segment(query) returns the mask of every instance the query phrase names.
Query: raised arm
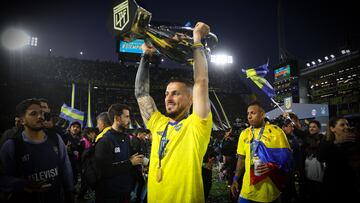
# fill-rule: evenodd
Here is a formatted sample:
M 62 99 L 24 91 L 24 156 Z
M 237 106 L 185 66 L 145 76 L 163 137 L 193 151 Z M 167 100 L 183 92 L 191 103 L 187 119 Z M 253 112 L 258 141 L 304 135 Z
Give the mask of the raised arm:
M 208 67 L 207 60 L 205 55 L 203 46 L 201 46 L 201 39 L 208 34 L 210 30 L 209 26 L 199 21 L 194 28 L 193 34 L 194 46 L 194 62 L 193 67 L 194 77 L 193 100 L 193 111 L 199 116 L 203 119 L 207 117 L 210 111 L 210 107 L 208 89 L 208 81 L 209 83 L 208 74 Z
M 145 123 L 147 123 L 154 112 L 158 110 L 153 99 L 150 95 L 150 88 L 149 67 L 149 58 L 154 51 L 154 48 L 151 48 L 144 44 L 142 47 L 144 53 L 141 59 L 140 64 L 137 71 L 135 82 L 135 96 L 137 100 L 141 114 L 142 117 Z

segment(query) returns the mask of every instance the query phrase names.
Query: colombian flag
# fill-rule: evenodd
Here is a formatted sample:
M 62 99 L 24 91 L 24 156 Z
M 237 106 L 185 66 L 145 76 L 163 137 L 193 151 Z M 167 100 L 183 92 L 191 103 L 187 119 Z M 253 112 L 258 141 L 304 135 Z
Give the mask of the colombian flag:
M 259 141 L 253 141 L 258 142 L 258 146 L 255 152 L 263 164 L 264 162 L 271 170 L 264 174 L 260 176 L 256 176 L 254 173 L 254 168 L 252 164 L 250 171 L 250 182 L 254 185 L 262 180 L 268 176 L 278 188 L 281 191 L 286 184 L 287 180 L 287 174 L 289 173 L 292 154 L 289 144 L 285 136 L 278 136 L 276 142 L 270 142 L 267 147 L 263 142 Z
M 262 90 L 263 90 L 266 95 L 270 98 L 272 98 L 275 94 L 274 88 L 272 87 L 268 81 L 264 78 L 265 76 L 268 72 L 268 63 L 267 63 L 255 68 L 248 69 L 246 70 L 242 69 L 242 73 L 246 73 L 248 79 L 249 78 Z

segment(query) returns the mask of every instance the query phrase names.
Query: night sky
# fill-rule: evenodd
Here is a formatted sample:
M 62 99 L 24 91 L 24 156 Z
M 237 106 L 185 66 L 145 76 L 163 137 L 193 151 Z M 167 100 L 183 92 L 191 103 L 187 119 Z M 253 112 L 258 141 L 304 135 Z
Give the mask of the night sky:
M 211 31 L 219 37 L 219 45 L 213 53 L 226 53 L 234 57 L 234 68 L 260 65 L 270 58 L 270 64 L 275 64 L 279 62 L 278 52 L 277 11 L 278 1 L 274 0 L 231 1 L 225 0 L 220 1 L 190 0 L 173 1 L 147 0 L 138 0 L 138 4 L 152 13 L 154 21 L 164 21 L 182 24 L 190 21 L 193 25 L 198 21 L 203 21 L 211 26 Z M 1 13 L 2 17 L 1 32 L 7 27 L 13 26 L 22 28 L 31 35 L 39 38 L 38 46 L 30 51 L 46 55 L 50 47 L 53 51 L 53 55 L 69 57 L 80 57 L 79 52 L 84 51 L 84 58 L 116 61 L 115 46 L 115 40 L 111 35 L 107 26 L 111 9 L 111 1 L 107 0 L 89 1 L 58 1 L 54 2 L 33 0 L 35 1 L 13 1 L 8 5 L 3 4 Z M 319 1 L 290 1 L 282 0 L 285 46 L 290 54 L 306 62 L 333 53 L 338 53 L 341 47 L 349 43 L 359 45 L 359 31 L 354 30 L 358 23 L 355 1 Z
M 211 31 L 218 36 L 219 44 L 212 54 L 225 53 L 234 57 L 234 64 L 228 67 L 240 72 L 241 68 L 255 67 L 264 63 L 269 59 L 270 67 L 279 63 L 278 34 L 278 0 L 270 0 L 233 1 L 225 0 L 220 1 L 198 0 L 163 1 L 157 0 L 137 0 L 138 4 L 152 13 L 152 20 L 185 25 L 189 21 L 193 26 L 198 21 L 203 21 L 211 26 Z M 29 1 L 13 1 L 1 7 L 1 34 L 7 26 L 21 28 L 31 35 L 39 38 L 38 47 L 25 50 L 36 54 L 47 55 L 50 47 L 54 56 L 72 57 L 93 60 L 104 60 L 117 61 L 117 56 L 115 50 L 115 39 L 110 33 L 108 24 L 110 20 L 113 2 L 109 0 L 98 0 L 58 1 L 54 2 L 37 0 Z M 358 49 L 360 36 L 357 28 L 359 24 L 358 9 L 354 1 L 345 0 L 339 1 L 326 1 L 322 0 L 314 1 L 307 0 L 303 1 L 290 1 L 282 0 L 283 15 L 282 22 L 284 33 L 283 37 L 286 50 L 292 56 L 305 63 L 332 54 L 339 55 L 341 49 L 348 45 L 352 49 Z M 244 76 L 241 80 L 247 84 L 257 96 L 267 106 L 271 104 L 268 98 L 250 81 Z M 274 74 L 270 73 L 266 78 L 271 82 Z M 80 51 L 84 52 L 84 56 L 80 56 Z M 164 66 L 172 65 L 165 62 Z

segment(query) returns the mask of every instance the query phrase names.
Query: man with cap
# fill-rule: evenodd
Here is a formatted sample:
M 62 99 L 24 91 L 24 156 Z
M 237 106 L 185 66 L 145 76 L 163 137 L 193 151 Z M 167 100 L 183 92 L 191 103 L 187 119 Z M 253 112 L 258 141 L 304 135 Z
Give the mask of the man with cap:
M 78 170 L 80 163 L 80 151 L 81 129 L 81 123 L 78 121 L 73 121 L 68 128 L 68 130 L 64 137 L 64 143 L 66 144 L 67 150 L 72 168 L 74 181 L 74 185 L 76 185 L 78 180 Z

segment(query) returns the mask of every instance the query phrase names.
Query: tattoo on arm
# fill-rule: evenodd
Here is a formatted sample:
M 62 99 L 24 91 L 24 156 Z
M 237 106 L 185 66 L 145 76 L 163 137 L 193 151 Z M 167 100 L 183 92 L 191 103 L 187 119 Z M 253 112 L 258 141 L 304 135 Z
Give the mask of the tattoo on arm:
M 150 118 L 151 116 L 157 109 L 157 108 L 153 99 L 151 96 L 141 96 L 143 97 L 138 97 L 137 99 L 139 107 L 143 119 L 146 123 Z
M 150 88 L 149 69 L 149 65 L 148 61 L 146 57 L 142 57 L 138 69 L 136 76 L 135 83 L 135 96 L 138 102 L 139 108 L 144 121 L 147 122 L 150 118 L 150 117 L 157 109 L 155 103 L 153 99 L 150 95 Z
M 147 59 L 143 56 L 141 59 L 140 64 L 137 71 L 135 82 L 135 97 L 138 98 L 142 96 L 149 95 L 150 89 L 149 69 L 149 63 Z

